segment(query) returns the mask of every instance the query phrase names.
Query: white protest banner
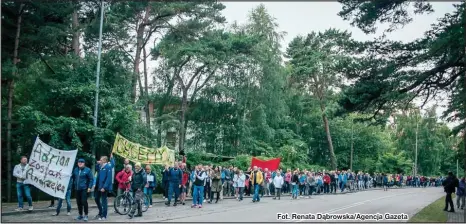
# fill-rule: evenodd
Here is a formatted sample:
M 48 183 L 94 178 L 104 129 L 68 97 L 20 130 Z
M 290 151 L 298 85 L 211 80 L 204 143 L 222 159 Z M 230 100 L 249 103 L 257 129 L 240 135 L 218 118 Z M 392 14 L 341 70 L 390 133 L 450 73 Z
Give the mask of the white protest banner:
M 29 162 L 29 168 L 26 173 L 26 178 L 24 183 L 33 185 L 44 192 L 54 197 L 65 199 L 67 189 L 78 150 L 74 150 L 68 151 L 56 149 L 44 143 L 37 137 L 36 141 L 32 150 Z

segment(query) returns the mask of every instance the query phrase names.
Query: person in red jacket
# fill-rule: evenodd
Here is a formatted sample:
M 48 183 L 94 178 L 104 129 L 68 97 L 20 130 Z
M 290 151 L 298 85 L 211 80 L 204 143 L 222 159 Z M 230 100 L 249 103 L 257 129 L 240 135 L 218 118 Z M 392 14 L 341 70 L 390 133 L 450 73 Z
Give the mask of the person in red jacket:
M 133 172 L 132 171 L 132 166 L 128 164 L 128 165 L 124 166 L 126 167 L 116 175 L 116 179 L 118 183 L 118 186 L 117 195 L 121 195 L 126 189 L 131 189 L 130 186 L 129 182 Z
M 330 178 L 329 174 L 327 173 L 326 172 L 323 178 L 324 186 L 324 194 L 330 193 L 329 192 L 329 188 L 331 179 Z

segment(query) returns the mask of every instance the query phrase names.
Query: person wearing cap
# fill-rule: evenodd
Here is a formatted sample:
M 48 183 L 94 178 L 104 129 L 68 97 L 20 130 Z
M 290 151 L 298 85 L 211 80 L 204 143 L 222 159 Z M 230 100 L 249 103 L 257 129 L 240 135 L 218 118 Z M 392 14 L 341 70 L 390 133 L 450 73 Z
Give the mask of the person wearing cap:
M 81 158 L 78 161 L 78 167 L 74 169 L 71 178 L 76 191 L 76 198 L 78 209 L 79 215 L 76 220 L 88 221 L 88 210 L 87 193 L 91 192 L 91 188 L 93 185 L 93 176 L 90 168 L 85 166 L 85 160 Z M 84 216 L 82 215 L 84 211 Z

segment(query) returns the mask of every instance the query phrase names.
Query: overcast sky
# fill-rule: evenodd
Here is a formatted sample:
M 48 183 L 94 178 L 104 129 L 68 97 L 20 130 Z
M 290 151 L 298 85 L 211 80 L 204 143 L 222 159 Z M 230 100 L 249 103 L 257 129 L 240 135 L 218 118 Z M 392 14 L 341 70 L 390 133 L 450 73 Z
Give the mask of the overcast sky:
M 227 2 L 222 2 L 226 7 L 222 13 L 230 24 L 236 21 L 240 24 L 246 23 L 248 19 L 248 15 L 251 10 L 261 4 L 264 4 L 269 14 L 273 16 L 279 25 L 279 31 L 283 31 L 287 33 L 282 43 L 282 51 L 285 51 L 288 44 L 293 38 L 299 35 L 305 35 L 313 31 L 322 31 L 331 28 L 350 31 L 354 39 L 363 41 L 366 40 L 372 40 L 373 38 L 381 35 L 383 31 L 389 25 L 379 25 L 377 33 L 372 35 L 367 35 L 357 28 L 351 26 L 349 21 L 345 21 L 336 14 L 341 10 L 341 4 L 337 2 L 239 2 L 229 1 Z M 437 19 L 454 10 L 453 2 L 432 2 L 433 8 L 436 11 L 427 15 L 413 15 L 414 21 L 403 28 L 391 33 L 386 36 L 390 39 L 406 42 L 423 36 L 425 31 L 429 29 L 432 23 L 435 23 Z M 429 102 L 426 107 L 436 104 L 440 106 L 437 110 L 437 115 L 441 115 L 444 110 L 445 103 L 438 101 L 433 102 Z M 154 69 L 157 65 L 152 61 L 148 63 L 150 71 Z M 423 100 L 417 98 L 416 102 L 420 105 Z M 450 128 L 456 124 L 449 124 Z M 151 76 L 155 75 L 152 72 Z
M 370 40 L 382 34 L 383 30 L 389 25 L 380 25 L 377 33 L 373 35 L 367 35 L 357 28 L 351 26 L 349 21 L 345 21 L 336 14 L 341 10 L 341 4 L 337 2 L 240 2 L 222 2 L 227 7 L 223 10 L 223 14 L 229 23 L 236 21 L 241 25 L 247 21 L 249 12 L 260 4 L 264 4 L 267 10 L 276 20 L 279 25 L 279 31 L 284 31 L 287 33 L 282 44 L 282 50 L 284 51 L 288 43 L 295 37 L 299 35 L 304 35 L 313 31 L 323 31 L 329 28 L 333 28 L 350 31 L 354 39 L 359 40 Z M 432 2 L 433 8 L 436 11 L 427 15 L 415 15 L 413 22 L 398 30 L 387 35 L 389 39 L 407 42 L 423 36 L 425 31 L 429 29 L 432 23 L 435 23 L 437 19 L 454 10 L 453 2 Z M 436 102 L 430 102 L 427 106 L 437 104 L 440 106 L 436 111 L 439 116 L 445 109 L 440 107 L 445 105 L 446 104 L 438 101 Z M 419 103 L 423 100 L 417 100 Z M 450 127 L 455 124 L 449 124 Z

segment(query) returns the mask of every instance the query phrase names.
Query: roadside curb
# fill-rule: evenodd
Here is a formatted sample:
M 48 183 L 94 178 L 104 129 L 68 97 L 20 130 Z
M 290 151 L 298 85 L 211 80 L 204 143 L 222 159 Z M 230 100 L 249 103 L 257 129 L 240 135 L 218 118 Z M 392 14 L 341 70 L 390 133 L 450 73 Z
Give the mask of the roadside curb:
M 33 211 L 26 211 L 28 210 L 20 211 L 1 211 L 1 215 L 4 216 L 9 216 L 18 214 L 29 213 L 43 213 L 47 212 L 54 213 L 56 209 L 42 208 L 38 209 L 34 209 Z M 381 188 L 372 188 L 362 191 L 349 192 L 347 191 L 343 192 L 343 193 L 339 192 L 335 194 L 317 194 L 311 196 L 335 195 L 353 193 L 364 192 L 378 190 L 384 190 Z M 113 210 L 113 202 L 109 204 L 108 205 L 108 210 L 111 211 Z M 234 197 L 225 197 L 222 199 L 226 200 L 237 199 Z M 153 201 L 153 203 L 164 203 L 167 201 L 160 200 L 156 200 L 158 201 Z M 64 201 L 64 206 L 62 206 L 62 211 L 66 213 L 66 204 Z M 89 204 L 88 208 L 97 208 L 97 205 L 93 204 L 93 205 Z M 77 210 L 76 205 L 72 204 L 72 210 Z M 274 196 L 265 196 L 265 195 L 261 198 L 270 198 Z M 243 198 L 252 198 L 252 196 L 243 196 Z M 187 201 L 193 199 L 190 197 L 185 200 Z M 88 199 L 88 202 L 93 202 L 95 200 L 91 199 L 90 201 Z M 403 188 L 398 188 L 401 189 L 405 189 Z

